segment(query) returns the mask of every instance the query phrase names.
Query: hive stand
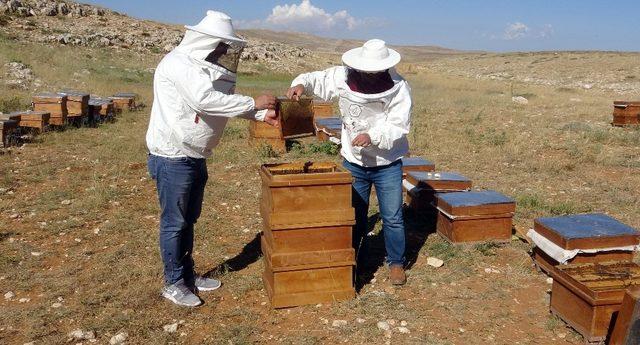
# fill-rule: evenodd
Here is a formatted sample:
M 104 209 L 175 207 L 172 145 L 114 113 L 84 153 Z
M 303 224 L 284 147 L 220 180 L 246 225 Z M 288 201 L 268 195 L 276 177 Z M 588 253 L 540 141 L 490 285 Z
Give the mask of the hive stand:
M 609 342 L 610 345 L 640 345 L 640 286 L 630 288 L 626 292 L 620 310 L 617 315 L 614 327 Z
M 615 126 L 636 126 L 640 125 L 640 101 L 635 102 L 619 101 L 615 101 L 614 104 L 613 118 L 612 125 Z
M 355 253 L 352 247 L 352 227 L 354 223 L 354 211 L 351 205 L 351 177 L 349 173 L 339 168 L 333 163 L 289 163 L 266 165 L 262 167 L 260 173 L 263 185 L 261 202 L 264 230 L 261 239 L 261 245 L 264 256 L 265 269 L 263 279 L 267 293 L 274 308 L 281 308 L 337 301 L 352 298 L 356 295 L 353 285 L 353 267 L 355 263 Z
M 472 181 L 468 178 L 460 174 L 451 172 L 444 172 L 436 173 L 421 171 L 408 171 L 406 178 L 407 182 L 416 187 L 407 191 L 406 204 L 412 209 L 416 211 L 431 212 L 435 211 L 434 205 L 435 199 L 435 195 L 438 193 L 459 192 L 469 190 L 472 186 Z
M 560 247 L 567 250 L 582 249 L 603 249 L 617 247 L 632 246 L 640 244 L 640 232 L 633 228 L 605 214 L 593 213 L 595 214 L 584 214 L 547 218 L 539 218 L 534 220 L 534 230 L 539 234 Z M 605 251 L 594 253 L 580 253 L 568 262 L 573 264 L 586 263 L 594 263 L 611 261 L 632 262 L 634 255 L 634 251 Z M 534 261 L 539 268 L 548 273 L 556 267 L 559 263 L 541 250 L 537 246 L 533 251 Z
M 452 244 L 464 243 L 474 243 L 488 241 L 510 242 L 512 233 L 512 219 L 516 208 L 515 201 L 500 193 L 493 191 L 481 191 L 477 192 L 460 192 L 442 193 L 436 195 L 436 205 L 439 212 L 437 222 L 437 233 Z
M 33 96 L 32 105 L 34 111 L 48 112 L 50 115 L 49 124 L 55 126 L 64 126 L 67 121 L 68 112 L 67 105 L 67 96 L 54 93 L 44 93 Z
M 601 343 L 605 341 L 612 323 L 612 316 L 620 310 L 626 289 L 640 285 L 640 266 L 634 263 L 609 262 L 597 264 L 576 264 L 561 266 L 551 272 L 554 281 L 552 287 L 550 307 L 551 312 L 559 317 L 583 336 L 587 343 Z

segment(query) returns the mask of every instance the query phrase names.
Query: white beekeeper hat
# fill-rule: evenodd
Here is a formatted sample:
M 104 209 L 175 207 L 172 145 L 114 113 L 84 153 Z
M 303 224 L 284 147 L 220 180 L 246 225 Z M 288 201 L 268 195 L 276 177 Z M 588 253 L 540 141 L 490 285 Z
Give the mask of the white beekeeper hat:
M 387 47 L 384 41 L 377 39 L 373 39 L 364 43 L 363 47 L 352 49 L 343 54 L 342 59 L 344 64 L 357 70 L 368 72 L 377 72 L 386 70 L 393 67 L 399 63 L 401 59 L 400 54 L 396 51 Z
M 235 32 L 233 27 L 231 18 L 226 14 L 221 12 L 209 10 L 205 18 L 201 20 L 201 22 L 194 26 L 185 25 L 185 28 L 193 31 L 231 41 L 244 43 L 246 41 L 238 36 Z

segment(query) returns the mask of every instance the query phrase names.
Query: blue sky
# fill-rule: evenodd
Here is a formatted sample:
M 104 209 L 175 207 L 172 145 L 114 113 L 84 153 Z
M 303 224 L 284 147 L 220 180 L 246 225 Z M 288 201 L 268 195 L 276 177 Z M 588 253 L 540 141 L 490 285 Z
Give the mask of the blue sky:
M 341 38 L 381 38 L 392 44 L 435 45 L 457 49 L 499 51 L 574 50 L 607 50 L 640 51 L 640 1 L 624 0 L 613 1 L 599 0 L 436 0 L 356 1 L 316 0 L 249 1 L 235 0 L 205 1 L 201 0 L 185 1 L 156 0 L 152 1 L 108 0 L 83 1 L 101 5 L 135 17 L 179 24 L 196 24 L 208 9 L 220 10 L 229 14 L 237 25 L 244 28 L 254 27 L 307 32 L 323 36 Z

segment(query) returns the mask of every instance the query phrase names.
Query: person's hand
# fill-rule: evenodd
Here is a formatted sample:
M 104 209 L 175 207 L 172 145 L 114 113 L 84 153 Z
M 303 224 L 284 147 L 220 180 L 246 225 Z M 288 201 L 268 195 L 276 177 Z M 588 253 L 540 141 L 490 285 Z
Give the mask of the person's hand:
M 304 95 L 305 89 L 303 85 L 299 84 L 297 85 L 292 87 L 288 89 L 287 94 L 286 93 L 287 98 L 295 100 L 299 100 L 300 96 Z
M 371 145 L 371 140 L 370 136 L 366 133 L 361 133 L 352 141 L 352 145 L 355 146 L 363 147 L 367 147 Z
M 262 95 L 254 99 L 254 103 L 255 103 L 254 109 L 256 110 L 275 109 L 276 105 L 276 99 L 274 96 L 270 95 Z
M 280 123 L 279 121 L 277 112 L 274 110 L 268 110 L 265 116 L 264 121 L 266 123 L 274 127 L 278 128 L 280 127 Z

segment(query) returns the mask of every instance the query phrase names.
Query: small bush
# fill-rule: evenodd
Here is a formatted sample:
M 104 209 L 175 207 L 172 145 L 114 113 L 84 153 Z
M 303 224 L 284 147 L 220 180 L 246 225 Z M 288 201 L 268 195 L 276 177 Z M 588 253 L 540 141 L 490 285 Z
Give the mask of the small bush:
M 484 256 L 494 256 L 496 255 L 495 250 L 501 246 L 499 243 L 495 242 L 482 242 L 484 243 L 479 243 L 475 245 L 474 244 L 474 249 L 479 252 Z
M 27 109 L 28 105 L 22 103 L 22 101 L 17 97 L 11 97 L 13 98 L 5 99 L 0 99 L 0 112 L 5 113 L 9 113 L 15 111 Z
M 0 14 L 0 26 L 5 26 L 13 19 L 9 16 L 4 14 Z
M 278 158 L 280 155 L 271 145 L 262 143 L 257 149 L 258 156 L 262 158 Z
M 317 143 L 313 143 L 309 144 L 307 151 L 311 153 L 323 153 L 329 155 L 335 156 L 336 155 L 340 152 L 340 147 L 337 145 L 329 141 L 324 141 L 326 142 Z

